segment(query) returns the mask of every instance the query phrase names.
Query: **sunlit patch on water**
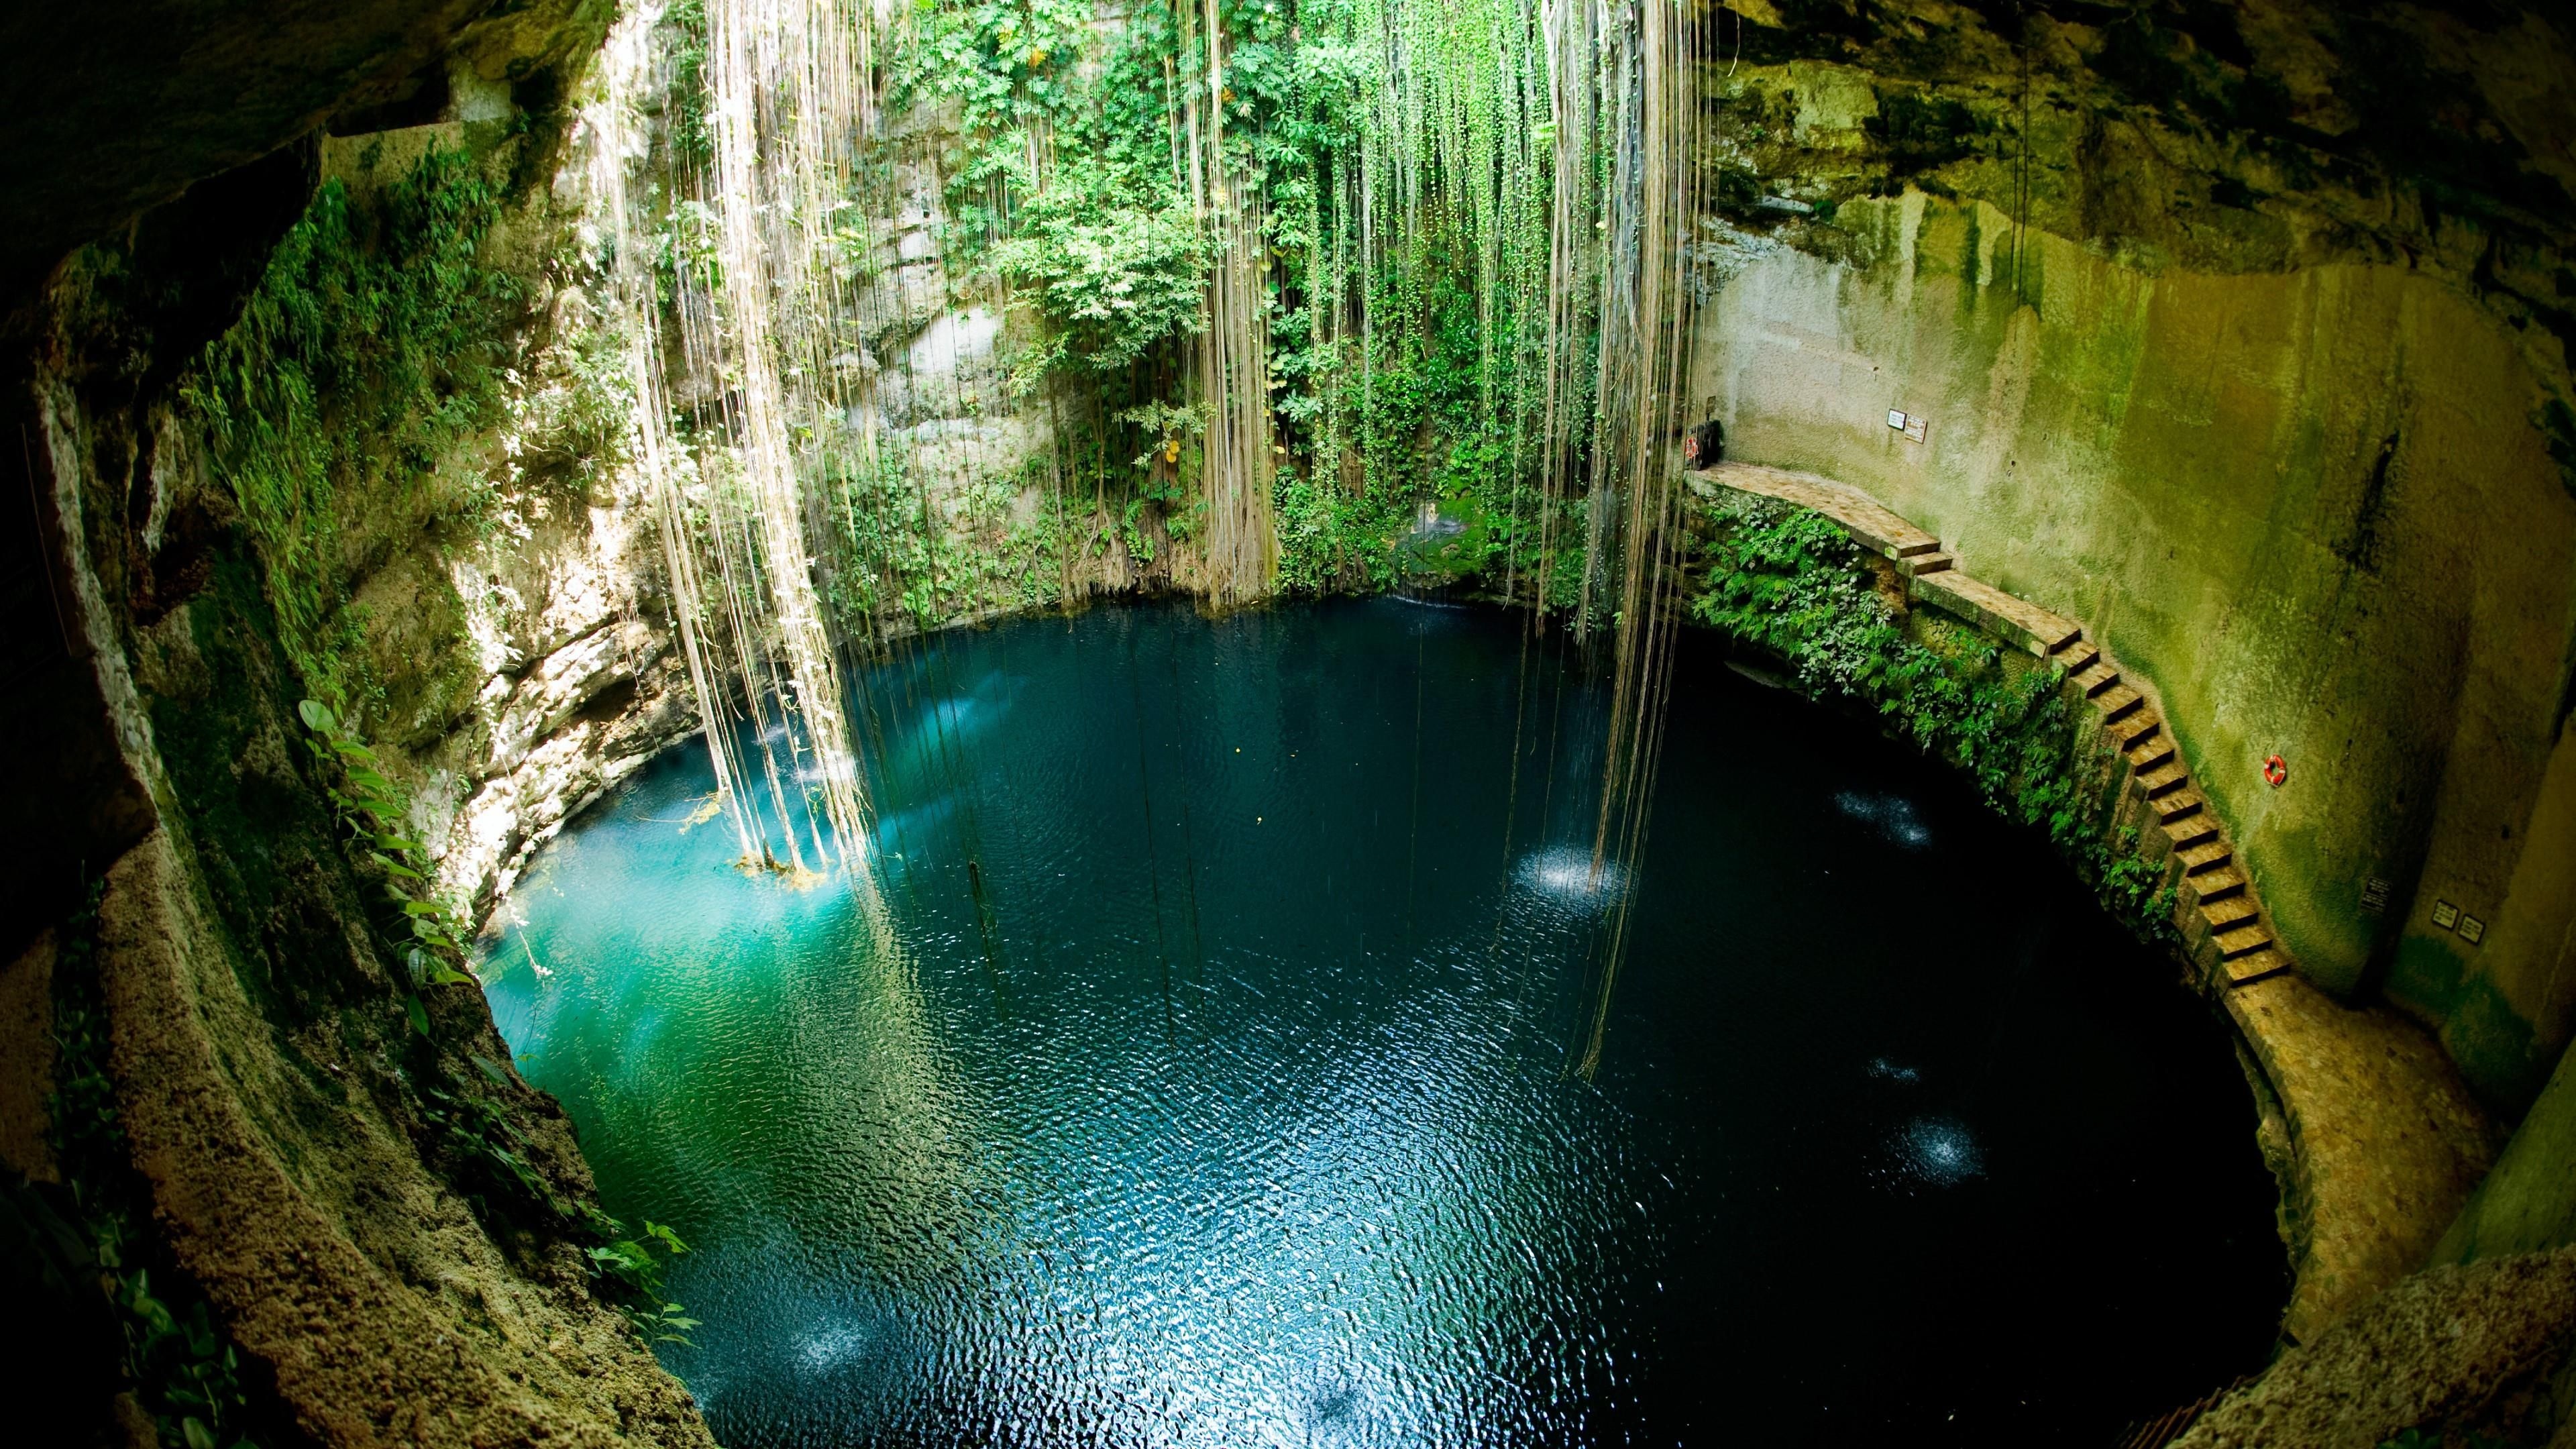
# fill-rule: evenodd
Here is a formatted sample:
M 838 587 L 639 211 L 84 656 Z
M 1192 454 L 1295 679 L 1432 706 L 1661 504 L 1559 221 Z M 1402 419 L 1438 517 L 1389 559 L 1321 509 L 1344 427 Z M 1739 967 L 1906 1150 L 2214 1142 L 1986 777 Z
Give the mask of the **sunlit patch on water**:
M 1973 1134 L 1963 1122 L 1948 1116 L 1927 1116 L 1914 1119 L 1901 1128 L 1894 1144 L 1895 1176 L 1902 1184 L 1935 1187 L 1950 1187 L 1984 1175 L 1983 1155 Z
M 1835 794 L 1835 803 L 1846 815 L 1872 827 L 1891 843 L 1908 850 L 1923 850 L 1931 844 L 1932 835 L 1911 801 L 1897 795 L 1846 790 Z
M 749 846 L 723 815 L 686 830 L 716 787 L 702 747 L 658 759 L 532 863 L 481 955 L 488 1000 L 524 1071 L 576 1119 L 608 1210 L 672 1226 L 690 1243 L 665 1285 L 701 1327 L 659 1349 L 734 1449 L 907 1445 L 909 1449 L 1545 1449 L 1686 1442 L 1835 1443 L 1846 1419 L 1910 1446 L 2074 1441 L 2206 1391 L 2271 1346 L 2270 1178 L 2238 1122 L 2244 1091 L 2227 1042 L 2104 921 L 2091 975 L 2138 991 L 2063 1000 L 1993 969 L 1997 933 L 2036 927 L 2014 902 L 1962 933 L 1940 924 L 1998 872 L 2074 890 L 2037 844 L 1964 811 L 1909 850 L 1856 823 L 1925 832 L 1904 801 L 1854 792 L 1913 788 L 1921 761 L 1734 686 L 1676 696 L 1650 890 L 1590 852 L 1607 697 L 1502 614 L 1372 603 L 1229 614 L 1124 606 L 947 635 L 863 674 L 880 931 L 785 790 L 811 890 L 765 860 L 790 855 L 759 743 L 744 731 L 745 792 L 763 805 Z M 1597 1080 L 1568 1071 L 1601 994 L 1595 941 L 1613 903 L 1637 907 Z M 2072 1116 L 2125 1146 L 2120 1157 L 2038 1150 Z M 2033 1340 L 2027 1325 L 2073 1310 L 2102 1332 Z M 2069 1300 L 2062 1262 L 2122 1243 Z M 2040 1090 L 1951 1094 L 2006 1069 Z M 2125 1089 L 2147 1062 L 2165 1081 L 2152 1102 Z
M 801 1367 L 809 1373 L 826 1373 L 862 1359 L 879 1348 L 879 1335 L 866 1326 L 827 1323 L 818 1326 L 795 1343 L 793 1352 Z
M 1626 885 L 1625 871 L 1613 861 L 1601 860 L 1596 867 L 1594 855 L 1586 849 L 1564 845 L 1525 856 L 1517 874 L 1523 888 L 1564 909 L 1574 911 L 1599 911 L 1614 903 Z

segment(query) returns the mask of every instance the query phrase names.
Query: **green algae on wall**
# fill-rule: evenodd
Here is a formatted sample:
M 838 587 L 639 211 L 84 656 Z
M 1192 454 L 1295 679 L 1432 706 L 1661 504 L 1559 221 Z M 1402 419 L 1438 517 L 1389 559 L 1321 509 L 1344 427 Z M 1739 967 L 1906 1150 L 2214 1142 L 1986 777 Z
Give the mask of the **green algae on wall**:
M 2576 1243 L 2576 1053 L 2567 1053 L 2486 1178 L 2481 1182 L 2433 1254 L 2433 1265 L 2462 1263 L 2558 1248 Z
M 1689 610 L 1699 622 L 1792 667 L 1800 690 L 1822 701 L 1858 705 L 1876 714 L 1889 730 L 1967 774 L 1991 809 L 2044 833 L 2110 911 L 2142 941 L 2180 947 L 2174 891 L 2141 855 L 2139 830 L 2121 822 L 2126 778 L 2073 699 L 2061 667 L 2002 644 L 1977 627 L 1887 601 L 1897 581 L 1831 518 L 1771 501 L 1728 496 L 1710 505 L 1700 520 L 1708 532 L 1699 556 L 1705 571 Z
M 346 708 L 382 689 L 366 666 L 365 615 L 350 608 L 349 582 L 367 568 L 394 515 L 424 530 L 475 512 L 487 486 L 472 470 L 439 486 L 438 469 L 463 439 L 498 419 L 519 279 L 484 263 L 479 255 L 503 204 L 499 190 L 466 151 L 431 149 L 376 198 L 360 198 L 338 177 L 325 182 L 279 247 L 238 321 L 204 353 L 183 386 L 183 398 L 207 436 L 211 464 L 259 546 L 284 646 L 309 689 Z
M 1773 248 L 1744 261 L 1705 316 L 1700 394 L 1729 422 L 1733 456 L 1825 473 L 1859 485 L 1943 538 L 1971 572 L 2083 622 L 2157 690 L 2195 776 L 2231 825 L 2284 943 L 2318 984 L 2347 995 L 2374 986 L 2438 1025 L 2473 1085 L 2512 1106 L 2536 1088 L 2530 1064 L 2563 1043 L 2576 985 L 2548 959 L 2576 901 L 2511 888 L 2558 732 L 2576 595 L 2576 508 L 2530 415 L 2541 392 L 2515 339 L 2465 296 L 2398 267 L 2331 266 L 2243 277 L 2143 271 L 2013 222 L 1994 208 L 1908 195 L 1841 208 L 1853 262 Z M 2481 946 L 2430 924 L 2437 899 L 2492 925 Z M 1890 409 L 1929 421 L 1921 442 L 1887 426 Z M 2290 763 L 2287 785 L 2266 786 L 2259 767 L 2274 752 Z

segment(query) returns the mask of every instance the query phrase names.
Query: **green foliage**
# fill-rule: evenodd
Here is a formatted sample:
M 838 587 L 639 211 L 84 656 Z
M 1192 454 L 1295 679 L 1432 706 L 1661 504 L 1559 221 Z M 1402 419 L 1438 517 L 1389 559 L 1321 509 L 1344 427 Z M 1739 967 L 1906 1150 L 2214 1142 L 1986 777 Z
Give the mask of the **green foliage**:
M 459 1185 L 497 1189 L 541 1217 L 569 1227 L 583 1244 L 584 1260 L 600 1298 L 617 1308 L 645 1341 L 690 1344 L 685 1331 L 701 1325 L 667 1297 L 662 1279 L 666 1261 L 689 1250 L 671 1227 L 646 1221 L 641 1236 L 629 1238 L 622 1223 L 589 1203 L 576 1203 L 559 1192 L 529 1157 L 532 1142 L 510 1113 L 464 1082 L 457 1091 L 428 1087 L 421 1108 L 424 1119 L 436 1130 L 441 1148 L 469 1169 Z M 512 1080 L 501 1064 L 476 1053 L 469 1060 L 492 1087 L 507 1089 Z
M 575 1216 L 571 1208 L 526 1156 L 527 1137 L 505 1110 L 473 1093 L 460 1094 L 433 1087 L 425 1090 L 424 1118 L 437 1130 L 443 1147 L 479 1171 L 490 1183 L 508 1188 L 526 1204 L 568 1219 Z M 507 1078 L 487 1059 L 476 1055 L 475 1062 L 496 1085 L 506 1084 Z
M 496 418 L 506 376 L 506 340 L 521 297 L 516 280 L 478 259 L 500 207 L 499 190 L 462 151 L 440 151 L 364 205 L 336 180 L 325 184 L 279 245 L 237 323 L 208 347 L 182 386 L 183 399 L 205 430 L 215 471 L 229 488 L 261 553 L 286 652 L 311 692 L 346 710 L 364 697 L 357 618 L 345 596 L 348 544 L 360 519 L 411 506 L 447 449 Z M 480 500 L 480 481 L 469 487 L 468 509 Z
M 902 53 L 898 97 L 953 106 L 967 138 L 967 160 L 951 175 L 948 202 L 956 261 L 987 268 L 1033 303 L 1051 327 L 1026 378 L 1052 368 L 1100 378 L 1122 374 L 1169 341 L 1202 329 L 1200 298 L 1218 247 L 1196 217 L 1174 150 L 1169 111 L 1182 85 L 1177 33 L 1168 9 L 1146 6 L 1131 15 L 1093 73 L 1076 64 L 1095 46 L 1088 0 L 988 0 L 976 5 L 924 5 L 916 42 Z
M 1381 554 L 1415 551 L 1401 536 L 1420 503 L 1437 500 L 1444 516 L 1475 520 L 1443 575 L 1490 578 L 1504 564 L 1523 587 L 1542 532 L 1537 472 L 1540 401 L 1545 381 L 1545 299 L 1531 289 L 1550 252 L 1545 219 L 1551 152 L 1524 121 L 1526 13 L 1473 0 L 1447 6 L 1383 8 L 1367 0 L 1297 7 L 1295 31 L 1249 24 L 1229 78 L 1249 99 L 1253 156 L 1268 186 L 1275 273 L 1272 359 L 1282 433 L 1307 478 L 1282 499 L 1282 577 L 1296 587 L 1382 587 L 1406 565 Z M 1546 531 L 1553 549 L 1582 536 L 1561 526 Z
M 514 446 L 513 479 L 569 479 L 585 490 L 610 466 L 626 458 L 640 401 L 625 338 L 615 320 L 593 314 L 569 319 L 535 361 L 535 365 L 505 392 L 502 408 Z M 558 275 L 586 293 L 597 294 L 606 269 L 575 251 L 557 261 Z M 508 527 L 513 521 L 499 509 L 484 512 L 486 524 Z
M 830 452 L 822 460 L 822 475 L 833 503 L 835 567 L 821 576 L 825 600 L 839 617 L 853 620 L 900 621 L 924 631 L 967 613 L 1031 607 L 1052 601 L 1060 594 L 1063 560 L 1062 522 L 1042 509 L 1023 519 L 1014 512 L 1023 489 L 1040 486 L 1048 459 L 1031 459 L 1018 474 L 969 483 L 944 502 L 931 496 L 900 439 L 882 439 L 873 461 Z
M 1991 807 L 2025 824 L 2042 828 L 2093 884 L 2107 905 L 2144 940 L 2172 942 L 2174 897 L 2158 870 L 2139 857 L 2137 831 L 2124 828 L 2116 842 L 2106 841 L 2106 808 L 2085 783 L 2087 762 L 2076 752 L 2076 718 L 2053 665 L 2016 672 L 2004 668 L 2003 650 L 1979 636 L 1956 650 L 1936 649 L 1911 637 L 1875 593 L 1858 545 L 1822 515 L 1761 499 L 1719 505 L 1716 532 L 1705 553 L 1706 579 L 1690 607 L 1698 620 L 1790 663 L 1803 690 L 1820 697 L 1853 701 L 1874 710 L 1891 729 L 1968 772 Z
M 720 250 L 716 240 L 716 216 L 707 204 L 694 198 L 681 198 L 670 204 L 652 238 L 653 262 L 661 306 L 674 310 L 678 305 L 683 282 L 711 296 L 721 288 L 723 275 Z
M 376 921 L 394 958 L 408 966 L 413 986 L 474 984 L 474 978 L 459 968 L 465 956 L 448 908 L 428 895 L 431 866 L 424 845 L 399 833 L 409 810 L 402 790 L 383 774 L 380 759 L 320 701 L 306 698 L 298 708 L 308 733 L 304 744 L 326 776 L 338 779 L 325 788 L 349 840 L 378 876 L 383 902 Z M 414 1029 L 427 1036 L 427 1015 L 415 995 L 406 1004 Z
M 107 1072 L 109 1037 L 94 964 L 99 889 L 94 886 L 86 903 L 58 932 L 54 1026 L 56 1087 L 47 1104 L 51 1140 L 99 1271 L 99 1281 L 122 1332 L 123 1370 L 167 1449 L 251 1449 L 260 1442 L 249 1427 L 252 1414 L 235 1347 L 214 1323 L 207 1301 L 179 1278 L 152 1275 L 144 1226 L 149 1222 Z
M 176 1440 L 188 1449 L 216 1449 L 247 1407 L 236 1349 L 214 1326 L 206 1300 L 192 1297 L 184 1320 L 152 1292 L 148 1270 L 138 1269 L 114 1284 L 116 1303 L 128 1327 L 129 1344 L 139 1380 L 157 1380 L 160 1400 L 168 1407 L 157 1417 L 165 1443 L 172 1439 L 170 1419 L 176 1417 Z M 236 1449 L 253 1441 L 236 1431 L 231 1440 Z
M 685 168 L 702 168 L 712 162 L 714 143 L 707 110 L 708 89 L 705 78 L 708 38 L 708 23 L 703 0 L 674 0 L 663 13 L 662 23 L 668 32 L 666 54 L 670 68 L 669 92 L 674 108 L 668 122 L 669 143 L 674 159 Z
M 1275 483 L 1274 506 L 1280 553 L 1278 587 L 1289 594 L 1319 594 L 1356 586 L 1382 590 L 1394 584 L 1392 539 L 1404 524 L 1399 501 L 1364 491 L 1355 495 L 1292 472 L 1281 472 Z
M 1010 357 L 1010 385 L 1025 403 L 1043 395 L 1057 427 L 1045 538 L 1024 519 L 953 540 L 938 536 L 961 511 L 925 508 L 900 459 L 853 465 L 816 452 L 848 489 L 832 500 L 854 563 L 826 583 L 845 607 L 925 621 L 955 617 L 956 603 L 1053 596 L 1081 557 L 1121 550 L 1138 564 L 1197 534 L 1208 514 L 1195 430 L 1176 434 L 1142 412 L 1204 408 L 1183 344 L 1208 326 L 1205 296 L 1229 245 L 1248 247 L 1256 274 L 1252 328 L 1267 358 L 1278 458 L 1282 582 L 1301 592 L 1380 587 L 1427 565 L 1407 522 L 1425 500 L 1473 524 L 1427 563 L 1445 579 L 1471 579 L 1518 563 L 1540 539 L 1533 435 L 1544 376 L 1549 143 L 1527 121 L 1545 113 L 1545 72 L 1527 7 L 1495 0 L 1391 8 L 1376 0 L 1224 0 L 1214 10 L 1225 74 L 1212 83 L 1203 7 L 1133 6 L 1108 25 L 1092 0 L 915 0 L 910 16 L 877 34 L 888 115 L 937 118 L 946 221 L 937 242 L 952 287 L 991 283 L 1039 323 Z M 684 0 L 665 15 L 671 96 L 662 127 L 674 182 L 651 244 L 666 306 L 721 284 L 702 187 L 707 173 L 706 22 L 702 0 Z M 849 281 L 875 268 L 911 156 L 907 121 L 858 155 L 850 195 L 827 207 Z M 1112 461 L 1159 446 L 1162 464 L 1128 472 Z M 1238 214 L 1251 229 L 1239 242 L 1218 222 Z M 1541 599 L 1562 598 L 1549 567 Z M 1581 533 L 1547 529 L 1551 547 Z
M 1280 360 L 1283 373 L 1315 390 L 1290 394 L 1281 406 L 1294 425 L 1309 425 L 1331 415 L 1357 455 L 1356 487 L 1282 477 L 1278 496 L 1282 587 L 1295 592 L 1390 588 L 1404 570 L 1398 555 L 1418 502 L 1437 499 L 1445 514 L 1475 519 L 1473 535 L 1439 571 L 1450 577 L 1479 577 L 1515 550 L 1535 552 L 1541 503 L 1524 475 L 1526 458 L 1510 417 L 1488 406 L 1495 387 L 1512 387 L 1511 339 L 1485 327 L 1475 292 L 1459 267 L 1437 248 L 1423 248 L 1379 275 L 1371 295 L 1378 342 L 1357 370 L 1335 371 L 1329 349 L 1290 351 Z M 1556 540 L 1580 539 L 1579 509 L 1563 509 Z
M 1047 327 L 1015 370 L 1024 390 L 1049 374 L 1079 382 L 1099 397 L 1094 425 L 1122 428 L 1109 452 L 1172 442 L 1136 417 L 1184 385 L 1172 345 L 1205 327 L 1202 297 L 1224 251 L 1193 198 L 1232 187 L 1257 219 L 1282 470 L 1282 580 L 1305 591 L 1386 586 L 1397 566 L 1389 556 L 1418 500 L 1435 496 L 1490 524 L 1474 541 L 1479 564 L 1511 543 L 1527 467 L 1508 404 L 1521 342 L 1511 309 L 1494 306 L 1474 207 L 1451 190 L 1410 209 L 1419 227 L 1392 245 L 1359 238 L 1357 153 L 1387 122 L 1373 119 L 1388 43 L 1383 15 L 1366 3 L 1239 0 L 1219 7 L 1225 33 L 1225 94 L 1206 96 L 1205 40 L 1183 30 L 1177 11 L 1140 7 L 1101 40 L 1081 0 L 922 5 L 917 39 L 897 60 L 899 103 L 935 102 L 959 117 L 967 158 L 948 175 L 951 267 L 984 268 L 1031 304 Z M 1157 521 L 1173 537 L 1188 537 L 1203 506 L 1191 480 L 1176 485 L 1174 471 L 1105 478 L 1115 492 L 1097 537 L 1150 559 Z M 1440 65 L 1464 75 L 1478 64 L 1481 30 L 1431 27 L 1412 43 L 1442 38 Z M 1182 115 L 1195 106 L 1204 127 L 1221 111 L 1226 151 L 1214 174 L 1191 155 Z M 1373 343 L 1328 334 L 1347 325 L 1341 295 L 1364 301 Z M 1375 257 L 1358 276 L 1327 275 L 1326 253 Z M 1165 460 L 1186 481 L 1184 441 Z M 1522 236 L 1518 253 L 1544 252 L 1543 237 Z
M 687 1316 L 681 1304 L 666 1300 L 663 1277 L 668 1262 L 690 1250 L 669 1226 L 645 1220 L 641 1237 L 625 1238 L 623 1223 L 604 1214 L 594 1214 L 593 1227 L 604 1241 L 585 1250 L 593 1278 L 606 1285 L 630 1323 L 647 1342 L 669 1342 L 693 1347 L 686 1331 L 701 1326 L 701 1321 Z
M 1027 288 L 1056 329 L 1045 348 L 1045 361 L 1061 356 L 1094 373 L 1122 373 L 1167 339 L 1195 334 L 1204 328 L 1200 299 L 1213 249 L 1164 175 L 1160 184 L 1110 166 L 1094 164 L 1058 170 L 1052 185 L 1019 210 L 1014 234 L 995 249 L 992 262 L 1003 279 Z

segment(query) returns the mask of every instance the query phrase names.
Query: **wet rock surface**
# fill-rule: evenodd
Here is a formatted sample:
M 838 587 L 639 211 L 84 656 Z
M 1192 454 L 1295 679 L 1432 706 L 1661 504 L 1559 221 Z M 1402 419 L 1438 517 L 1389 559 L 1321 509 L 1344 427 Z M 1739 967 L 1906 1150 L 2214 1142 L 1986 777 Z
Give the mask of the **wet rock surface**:
M 2431 1442 L 2464 1442 L 2474 1432 L 2518 1444 L 2576 1443 L 2576 1395 L 2565 1371 L 2576 1339 L 2576 1248 L 2425 1271 L 2400 1283 L 2309 1345 L 2289 1351 L 2261 1380 L 2225 1398 L 2173 1444 L 2182 1449 L 2368 1449 L 2411 1430 L 2423 1431 Z
M 505 115 L 550 116 L 609 16 L 592 0 L 299 4 L 248 11 L 117 0 L 103 6 L 23 7 L 0 24 L 11 133 L 0 287 L 24 337 L 36 284 L 73 246 L 120 230 L 132 285 L 90 292 L 35 366 L 51 392 L 21 423 L 67 477 L 52 559 L 81 556 L 86 588 L 21 599 L 63 642 L 15 686 L 20 752 L 52 764 L 17 803 L 24 835 L 55 831 L 58 884 L 110 876 L 100 974 L 116 1011 L 116 1070 L 166 1251 L 274 1380 L 281 1411 L 321 1442 L 706 1441 L 687 1401 L 585 1287 L 569 1243 L 489 1207 L 494 1188 L 421 1114 L 425 1079 L 480 1080 L 467 1055 L 501 1056 L 479 1005 L 436 1000 L 434 1025 L 464 1052 L 419 1064 L 315 800 L 223 489 L 169 421 L 170 382 L 231 316 L 314 182 L 380 135 L 489 140 Z M 1847 204 L 1913 191 L 2004 217 L 2006 233 L 1966 243 L 1977 281 L 2016 280 L 2043 232 L 2146 275 L 2229 277 L 2348 263 L 2418 272 L 2499 322 L 2536 385 L 2505 400 L 2563 472 L 2576 464 L 2565 350 L 2576 329 L 2561 261 L 2576 225 L 2567 32 L 2537 7 L 2036 4 L 2015 9 L 1739 0 L 1712 14 L 1728 120 L 1711 258 L 1722 272 L 1768 256 L 1872 265 L 1895 228 L 1836 225 Z M 350 576 L 389 695 L 378 736 L 408 785 L 448 886 L 488 905 L 546 834 L 693 725 L 654 579 L 651 521 L 617 478 L 582 477 L 486 438 L 466 474 L 501 478 L 506 531 L 465 539 L 390 510 L 365 529 Z M 2308 1345 L 2207 1418 L 2190 1443 L 2347 1444 L 2426 1424 L 2540 1436 L 2555 1409 L 2571 1291 L 2564 1252 L 2421 1275 L 2370 1301 L 2477 1168 L 2441 1144 L 2462 1115 L 2443 1103 L 2385 1101 L 2367 1064 L 2326 1065 L 2356 1103 L 2384 1105 L 2420 1167 L 2293 1326 Z M 1035 494 L 972 494 L 1048 435 L 1002 396 L 1008 323 L 956 294 L 938 256 L 935 172 L 907 162 L 916 205 L 883 237 L 853 369 L 912 363 L 876 422 L 919 450 L 935 505 L 962 529 L 1025 515 Z M 549 1102 L 507 1082 L 491 1084 L 557 1192 L 585 1195 L 588 1176 Z M 13 1166 L 43 1163 L 25 1108 L 49 1089 L 42 1063 L 11 1051 L 4 1140 Z M 577 330 L 586 300 L 528 254 L 533 335 Z M 10 955 L 65 909 L 72 888 L 10 886 Z M 2392 553 L 2405 521 L 2335 531 L 2330 551 L 2366 574 Z M 2282 1121 L 2278 1144 L 2329 1173 L 2363 1147 Z M 44 1036 L 42 994 L 11 978 L 6 1042 Z M 541 133 L 503 162 L 517 187 L 540 182 L 552 141 Z M 1095 567 L 1111 586 L 1147 577 L 1111 544 Z M 2292 1207 L 2322 1262 L 2337 1232 Z M 1188 582 L 1167 547 L 1157 578 Z

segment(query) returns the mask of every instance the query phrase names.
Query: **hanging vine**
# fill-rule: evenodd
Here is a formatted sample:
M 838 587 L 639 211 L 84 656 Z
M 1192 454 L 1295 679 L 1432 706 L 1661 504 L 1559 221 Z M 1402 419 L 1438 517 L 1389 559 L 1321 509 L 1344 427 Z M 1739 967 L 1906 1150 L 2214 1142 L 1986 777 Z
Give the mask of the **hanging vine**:
M 1153 0 L 1117 11 L 1082 0 L 935 0 L 883 9 L 854 0 L 690 0 L 624 22 L 590 126 L 593 195 L 608 214 L 640 413 L 635 457 L 653 476 L 677 629 L 708 728 L 720 798 L 750 860 L 797 873 L 863 862 L 869 818 L 842 653 L 889 646 L 954 617 L 1158 577 L 1226 606 L 1272 595 L 1471 580 L 1566 626 L 1612 669 L 1612 740 L 1593 835 L 1596 869 L 1624 869 L 1643 848 L 1671 636 L 1679 529 L 1670 452 L 1689 366 L 1698 105 L 1692 9 L 1673 0 Z M 1044 418 L 1044 448 L 1005 469 L 978 460 L 979 419 Z M 1588 1072 L 1625 938 L 1625 906 L 1605 926 Z M 990 378 L 959 359 L 1002 355 Z

